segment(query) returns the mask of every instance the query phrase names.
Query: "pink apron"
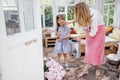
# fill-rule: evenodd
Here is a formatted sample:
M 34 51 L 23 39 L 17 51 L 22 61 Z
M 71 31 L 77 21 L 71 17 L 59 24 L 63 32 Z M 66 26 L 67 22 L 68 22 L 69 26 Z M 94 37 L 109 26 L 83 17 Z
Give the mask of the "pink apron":
M 86 63 L 94 65 L 99 65 L 103 63 L 104 57 L 105 42 L 105 26 L 104 25 L 100 25 L 98 28 L 98 30 L 95 36 L 93 37 L 86 38 L 86 46 L 85 61 Z M 90 30 L 90 27 L 87 31 L 87 34 Z

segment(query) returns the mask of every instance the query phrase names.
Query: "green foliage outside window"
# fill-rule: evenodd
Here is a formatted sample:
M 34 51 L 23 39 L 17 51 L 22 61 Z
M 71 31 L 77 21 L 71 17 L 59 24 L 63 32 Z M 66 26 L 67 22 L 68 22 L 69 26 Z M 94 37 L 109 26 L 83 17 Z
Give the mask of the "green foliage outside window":
M 112 26 L 113 24 L 114 17 L 114 13 L 115 5 L 113 4 L 108 4 L 110 3 L 114 3 L 116 1 L 114 0 L 105 0 L 105 4 L 106 4 L 104 7 L 104 21 L 107 27 L 108 26 Z
M 53 14 L 52 7 L 48 6 L 45 8 L 45 27 L 53 27 Z
M 74 6 L 68 6 L 68 10 L 67 17 L 68 20 L 73 20 L 74 18 Z

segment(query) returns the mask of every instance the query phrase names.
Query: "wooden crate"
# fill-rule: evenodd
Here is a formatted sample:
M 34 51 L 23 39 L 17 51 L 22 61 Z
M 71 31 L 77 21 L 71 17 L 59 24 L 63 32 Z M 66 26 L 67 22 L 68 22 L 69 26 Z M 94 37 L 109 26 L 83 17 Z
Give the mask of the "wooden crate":
M 56 39 L 54 38 L 46 37 L 45 40 L 45 46 L 46 48 L 50 46 L 54 46 L 55 44 Z

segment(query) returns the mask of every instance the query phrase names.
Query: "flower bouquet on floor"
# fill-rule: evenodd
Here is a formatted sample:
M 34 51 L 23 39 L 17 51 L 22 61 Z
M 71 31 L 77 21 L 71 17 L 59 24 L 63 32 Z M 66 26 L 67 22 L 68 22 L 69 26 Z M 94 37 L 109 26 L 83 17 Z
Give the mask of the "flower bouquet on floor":
M 60 64 L 50 57 L 43 60 L 45 60 L 44 70 L 47 69 L 44 73 L 44 77 L 48 80 L 62 80 L 63 76 L 64 78 L 65 73 L 66 73 L 64 69 Z

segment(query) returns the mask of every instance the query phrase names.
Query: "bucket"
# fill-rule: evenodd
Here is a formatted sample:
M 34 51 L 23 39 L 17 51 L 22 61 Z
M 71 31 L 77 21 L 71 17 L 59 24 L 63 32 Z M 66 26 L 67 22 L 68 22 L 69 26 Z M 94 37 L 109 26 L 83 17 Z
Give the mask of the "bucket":
M 80 47 L 80 42 L 79 42 L 75 40 L 70 40 L 71 49 L 71 53 L 73 57 L 78 58 L 81 56 Z

